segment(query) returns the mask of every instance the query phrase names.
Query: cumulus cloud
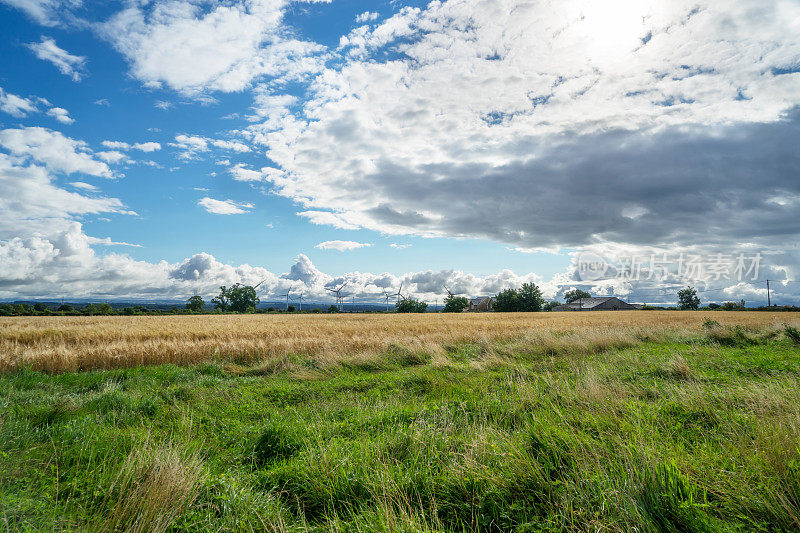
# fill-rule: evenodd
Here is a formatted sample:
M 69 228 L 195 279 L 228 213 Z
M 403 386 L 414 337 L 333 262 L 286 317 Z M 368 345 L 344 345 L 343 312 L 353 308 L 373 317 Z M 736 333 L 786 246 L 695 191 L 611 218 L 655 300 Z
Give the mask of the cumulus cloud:
M 311 85 L 309 99 L 249 127 L 253 142 L 263 144 L 284 172 L 270 177 L 275 191 L 310 208 L 299 213 L 314 223 L 367 228 L 391 234 L 487 238 L 524 249 L 576 247 L 603 242 L 681 244 L 732 242 L 744 238 L 769 244 L 779 232 L 799 230 L 789 207 L 767 208 L 768 199 L 797 192 L 797 149 L 800 95 L 795 89 L 800 78 L 796 63 L 800 50 L 791 21 L 800 17 L 800 6 L 749 1 L 726 7 L 712 2 L 559 2 L 527 3 L 505 0 L 490 4 L 454 0 L 431 3 L 426 9 L 406 8 L 373 28 L 359 29 L 342 41 L 342 51 L 351 59 L 331 66 Z
M 24 118 L 27 114 L 38 111 L 36 104 L 32 99 L 22 97 L 6 92 L 0 87 L 0 111 L 8 114 L 16 118 Z
M 200 153 L 207 152 L 213 147 L 224 150 L 233 151 L 239 153 L 251 151 L 249 147 L 239 142 L 227 140 L 208 138 L 203 136 L 179 134 L 175 138 L 175 142 L 169 145 L 182 151 L 179 155 L 182 159 L 195 159 Z
M 146 142 L 142 143 L 136 143 L 133 145 L 133 149 L 148 153 L 150 152 L 159 151 L 161 148 L 161 144 L 157 142 Z
M 46 168 L 32 164 L 20 164 L 6 154 L 0 153 L 0 211 L 4 220 L 2 224 L 5 227 L 13 226 L 27 219 L 42 219 L 84 214 L 95 214 L 105 212 L 121 212 L 124 206 L 120 200 L 111 198 L 91 198 L 63 190 L 53 184 L 53 178 Z M 21 233 L 24 228 L 17 227 L 17 232 Z
M 103 33 L 127 59 L 135 76 L 150 86 L 164 85 L 188 94 L 196 94 L 208 91 L 238 91 L 247 87 L 253 78 L 264 75 L 297 77 L 320 69 L 320 61 L 313 57 L 324 49 L 316 44 L 294 39 L 282 26 L 283 11 L 290 2 L 286 0 L 262 0 L 236 1 L 212 6 L 184 0 L 173 0 L 152 5 L 132 5 L 112 17 L 103 27 Z
M 50 62 L 63 74 L 70 77 L 73 81 L 79 82 L 85 74 L 86 57 L 74 55 L 57 46 L 55 40 L 49 37 L 41 36 L 41 42 L 28 43 L 27 45 L 39 59 Z
M 208 197 L 204 197 L 198 201 L 198 204 L 210 213 L 224 215 L 241 214 L 246 212 L 254 207 L 254 205 L 250 203 L 238 203 L 231 200 L 219 200 Z
M 112 150 L 110 151 L 105 151 L 97 152 L 95 156 L 110 164 L 118 164 L 122 162 L 126 162 L 130 161 L 127 155 L 119 151 Z
M 376 20 L 380 15 L 376 12 L 371 12 L 367 11 L 357 15 L 355 19 L 357 23 L 363 23 L 372 21 Z
M 107 164 L 95 158 L 85 142 L 72 139 L 63 135 L 59 132 L 39 127 L 28 127 L 24 128 L 0 130 L 0 145 L 14 155 L 19 157 L 28 158 L 45 165 L 49 170 L 66 174 L 81 173 L 101 177 L 111 178 L 113 175 Z
M 372 244 L 353 241 L 339 240 L 323 241 L 316 245 L 315 248 L 325 250 L 349 251 L 361 248 L 373 246 Z
M 161 144 L 157 142 L 148 142 L 131 144 L 127 142 L 119 141 L 112 141 L 106 140 L 101 143 L 103 146 L 112 150 L 120 150 L 124 151 L 133 150 L 138 150 L 144 152 L 151 152 L 161 150 Z
M 75 122 L 75 120 L 69 116 L 69 113 L 66 109 L 58 107 L 52 107 L 47 111 L 47 115 L 52 117 L 63 124 L 71 124 Z

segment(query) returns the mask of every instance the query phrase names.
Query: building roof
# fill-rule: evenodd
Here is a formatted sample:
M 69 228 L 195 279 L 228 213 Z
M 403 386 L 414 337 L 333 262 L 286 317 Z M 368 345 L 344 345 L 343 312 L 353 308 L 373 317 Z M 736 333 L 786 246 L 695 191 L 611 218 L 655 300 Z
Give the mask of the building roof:
M 486 300 L 490 300 L 493 298 L 490 296 L 484 296 L 482 297 L 472 298 L 468 301 L 473 305 L 477 305 Z
M 556 308 L 567 309 L 591 309 L 613 299 L 619 299 L 616 297 L 593 297 L 591 298 L 582 298 L 569 303 L 563 304 L 556 307 Z
M 613 299 L 618 299 L 615 297 L 593 297 L 589 298 L 582 298 L 570 303 L 576 304 L 582 308 L 589 309 L 595 307 Z

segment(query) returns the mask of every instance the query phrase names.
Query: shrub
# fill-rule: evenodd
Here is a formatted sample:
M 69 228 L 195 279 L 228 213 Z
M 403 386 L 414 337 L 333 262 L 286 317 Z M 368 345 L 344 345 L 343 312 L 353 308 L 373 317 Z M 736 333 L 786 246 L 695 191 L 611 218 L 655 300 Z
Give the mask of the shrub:
M 786 336 L 790 339 L 795 343 L 800 344 L 800 330 L 785 323 L 784 329 Z

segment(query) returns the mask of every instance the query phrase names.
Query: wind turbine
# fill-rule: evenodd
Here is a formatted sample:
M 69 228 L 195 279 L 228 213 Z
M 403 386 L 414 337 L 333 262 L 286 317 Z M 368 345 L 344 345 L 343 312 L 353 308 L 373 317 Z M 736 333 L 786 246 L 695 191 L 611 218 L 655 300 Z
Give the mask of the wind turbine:
M 299 296 L 296 300 L 293 298 L 293 302 L 294 301 L 299 301 L 299 311 L 303 311 L 302 310 L 303 292 L 301 292 Z
M 383 291 L 385 302 L 386 308 L 386 312 L 390 311 L 389 310 L 389 300 L 392 295 L 389 293 L 384 289 Z
M 260 282 L 253 287 L 254 290 L 258 288 L 261 285 L 268 279 L 266 278 Z
M 291 292 L 291 289 L 289 289 L 286 294 L 285 296 L 286 300 L 286 311 L 288 311 L 289 301 L 289 296 Z
M 337 306 L 340 312 L 342 310 L 343 300 L 342 301 L 341 291 L 347 284 L 346 280 L 339 288 L 335 289 L 329 288 L 324 289 L 334 294 L 335 294 Z
M 396 302 L 399 302 L 401 298 L 405 300 L 405 296 L 404 298 L 401 293 L 403 282 L 401 282 L 400 286 L 396 294 L 395 295 L 397 299 L 396 298 Z
M 445 285 L 444 286 L 444 287 L 448 295 L 448 297 L 452 299 L 455 296 L 453 292 Z

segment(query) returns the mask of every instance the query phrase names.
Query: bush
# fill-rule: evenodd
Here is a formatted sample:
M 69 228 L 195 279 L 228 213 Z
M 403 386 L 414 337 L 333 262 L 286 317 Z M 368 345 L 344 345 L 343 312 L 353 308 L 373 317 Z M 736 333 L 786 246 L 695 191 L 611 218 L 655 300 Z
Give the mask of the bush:
M 395 308 L 396 312 L 401 313 L 425 313 L 429 304 L 412 299 L 405 298 L 396 304 Z
M 784 330 L 787 337 L 797 344 L 800 344 L 800 330 L 789 325 L 785 323 Z
M 469 301 L 464 297 L 457 296 L 449 295 L 445 300 L 445 304 L 442 312 L 461 312 L 469 307 Z

